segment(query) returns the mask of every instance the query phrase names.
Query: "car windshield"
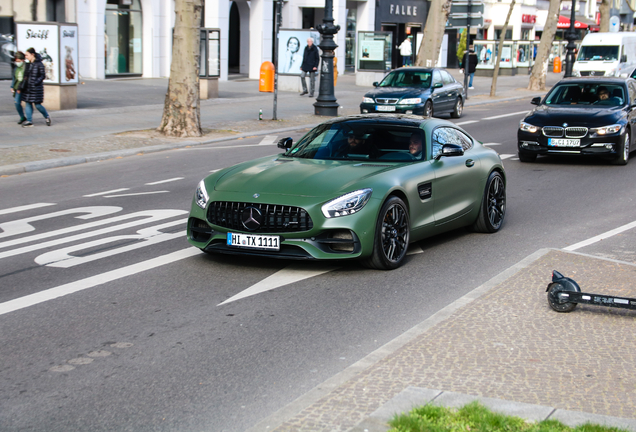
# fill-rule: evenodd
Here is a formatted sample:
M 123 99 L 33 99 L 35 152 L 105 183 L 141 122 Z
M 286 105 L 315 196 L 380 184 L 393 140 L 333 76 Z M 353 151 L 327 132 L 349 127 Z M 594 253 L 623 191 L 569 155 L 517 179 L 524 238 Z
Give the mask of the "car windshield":
M 577 57 L 576 61 L 614 61 L 618 60 L 619 50 L 619 46 L 582 46 Z
M 380 82 L 379 87 L 398 87 L 421 88 L 429 88 L 432 80 L 432 71 L 407 71 L 401 70 L 399 71 L 395 71 L 390 73 Z
M 316 127 L 308 133 L 284 155 L 289 157 L 320 160 L 338 160 L 407 162 L 421 160 L 423 154 L 422 150 L 425 146 L 424 134 L 418 127 L 398 124 L 379 124 L 366 121 L 349 121 L 330 124 L 323 124 Z
M 555 86 L 546 97 L 545 104 L 550 105 L 566 105 L 575 107 L 598 106 L 623 106 L 626 100 L 623 86 L 619 84 L 612 84 L 600 82 L 593 83 L 581 83 L 563 84 Z

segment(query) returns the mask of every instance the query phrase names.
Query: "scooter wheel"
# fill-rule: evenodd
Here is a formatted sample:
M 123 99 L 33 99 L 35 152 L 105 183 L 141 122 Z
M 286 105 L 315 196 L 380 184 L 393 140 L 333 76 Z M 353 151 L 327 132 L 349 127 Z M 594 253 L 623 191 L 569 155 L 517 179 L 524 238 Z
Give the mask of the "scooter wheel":
M 577 305 L 577 303 L 567 302 L 560 302 L 558 297 L 557 292 L 564 292 L 563 286 L 560 283 L 554 282 L 548 286 L 548 292 L 547 296 L 549 305 L 554 311 L 563 313 L 573 311 Z

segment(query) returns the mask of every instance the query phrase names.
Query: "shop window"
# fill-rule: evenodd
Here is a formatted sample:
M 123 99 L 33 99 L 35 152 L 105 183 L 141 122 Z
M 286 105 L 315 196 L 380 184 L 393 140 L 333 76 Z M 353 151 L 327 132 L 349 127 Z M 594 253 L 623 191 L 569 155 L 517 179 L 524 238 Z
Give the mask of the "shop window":
M 50 22 L 66 22 L 65 5 L 65 0 L 46 0 L 46 20 Z
M 109 76 L 126 74 L 141 75 L 142 71 L 142 13 L 140 0 L 107 0 L 105 16 L 105 61 L 106 75 Z

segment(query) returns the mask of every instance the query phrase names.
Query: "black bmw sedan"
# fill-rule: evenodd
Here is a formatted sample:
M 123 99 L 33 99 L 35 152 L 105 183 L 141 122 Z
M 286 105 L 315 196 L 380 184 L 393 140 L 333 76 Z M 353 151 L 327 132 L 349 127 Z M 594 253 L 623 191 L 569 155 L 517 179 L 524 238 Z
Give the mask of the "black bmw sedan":
M 623 165 L 627 164 L 632 146 L 636 116 L 636 80 L 604 77 L 600 78 L 566 78 L 557 83 L 548 93 L 543 100 L 539 97 L 532 99 L 532 104 L 537 105 L 520 123 L 518 131 L 518 155 L 521 162 L 533 162 L 538 155 L 575 155 L 603 157 L 611 160 L 616 164 Z
M 406 67 L 391 71 L 378 83 L 374 83 L 375 89 L 364 95 L 360 108 L 360 113 L 396 113 L 420 115 L 427 117 L 449 112 L 452 118 L 458 118 L 462 115 L 465 98 L 465 93 L 463 85 L 455 80 L 446 70 L 437 68 L 426 68 Z

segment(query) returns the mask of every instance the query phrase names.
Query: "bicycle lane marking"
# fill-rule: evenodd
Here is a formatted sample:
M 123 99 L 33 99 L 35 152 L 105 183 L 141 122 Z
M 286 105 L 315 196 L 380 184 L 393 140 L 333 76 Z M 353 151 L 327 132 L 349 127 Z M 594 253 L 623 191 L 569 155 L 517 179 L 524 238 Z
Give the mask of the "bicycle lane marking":
M 582 241 L 564 248 L 562 250 L 570 251 L 574 251 L 583 247 L 588 246 L 597 242 L 601 241 L 628 230 L 636 227 L 636 221 L 635 221 L 622 226 L 598 235 L 594 237 Z

